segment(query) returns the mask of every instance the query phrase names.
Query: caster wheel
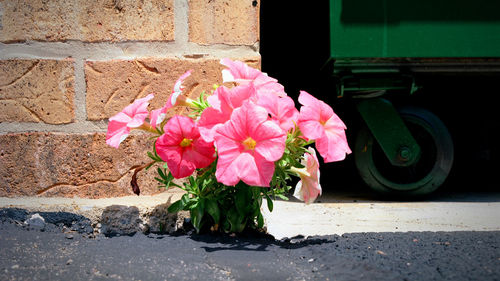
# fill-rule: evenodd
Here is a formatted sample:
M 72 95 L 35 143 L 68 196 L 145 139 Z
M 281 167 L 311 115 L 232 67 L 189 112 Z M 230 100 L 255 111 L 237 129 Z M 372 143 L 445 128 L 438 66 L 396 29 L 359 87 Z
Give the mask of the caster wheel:
M 398 197 L 412 197 L 426 195 L 436 190 L 446 179 L 452 166 L 454 155 L 452 139 L 446 127 L 438 117 L 425 109 L 414 107 L 402 107 L 397 110 L 421 149 L 420 158 L 413 164 L 407 167 L 395 166 L 391 164 L 367 127 L 365 126 L 359 131 L 355 145 L 355 163 L 361 177 L 366 184 L 374 190 L 389 195 L 394 195 Z

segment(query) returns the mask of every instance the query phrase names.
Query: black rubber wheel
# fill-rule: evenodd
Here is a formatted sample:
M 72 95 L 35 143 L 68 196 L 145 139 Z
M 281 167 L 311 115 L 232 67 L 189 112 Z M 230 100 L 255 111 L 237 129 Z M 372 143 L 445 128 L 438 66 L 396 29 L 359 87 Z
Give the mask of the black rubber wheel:
M 358 134 L 355 145 L 355 162 L 361 177 L 366 184 L 376 191 L 390 195 L 402 197 L 422 196 L 433 192 L 445 181 L 453 164 L 454 152 L 452 139 L 446 127 L 438 117 L 425 109 L 414 107 L 403 107 L 398 109 L 400 115 L 411 133 L 421 148 L 421 154 L 418 160 L 413 165 L 406 167 L 393 166 L 389 161 L 367 127 L 363 125 Z

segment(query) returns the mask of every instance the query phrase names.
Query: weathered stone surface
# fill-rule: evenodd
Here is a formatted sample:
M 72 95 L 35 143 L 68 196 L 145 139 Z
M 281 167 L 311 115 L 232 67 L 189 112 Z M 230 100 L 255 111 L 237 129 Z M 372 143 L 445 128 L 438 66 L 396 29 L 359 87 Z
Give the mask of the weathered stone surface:
M 0 60 L 0 122 L 41 122 L 53 124 L 72 123 L 74 119 L 74 70 L 73 61 L 69 59 L 65 60 L 26 60 L 14 59 L 12 60 Z
M 24 223 L 24 224 L 40 228 L 44 228 L 46 225 L 45 219 L 37 213 L 32 215 L 31 216 L 31 217 L 27 219 Z
M 187 216 L 187 212 L 183 211 L 176 213 L 168 213 L 168 207 L 174 202 L 166 202 L 168 203 L 158 205 L 152 210 L 148 212 L 144 215 L 146 223 L 143 231 L 151 233 L 161 234 L 168 233 L 172 234 L 181 229 L 182 227 L 183 218 Z
M 101 233 L 107 236 L 128 235 L 132 235 L 138 232 L 142 232 L 144 226 L 142 221 L 139 215 L 139 209 L 134 206 L 129 206 L 113 205 L 104 209 L 101 219 Z
M 167 58 L 160 59 L 148 58 L 149 59 L 131 60 L 89 61 L 85 63 L 85 75 L 87 83 L 87 109 L 88 119 L 93 120 L 106 119 L 119 112 L 137 98 L 143 97 L 151 93 L 155 93 L 155 98 L 151 101 L 150 109 L 160 108 L 164 105 L 172 90 L 175 82 L 186 70 L 193 70 L 192 74 L 184 81 L 185 95 L 193 99 L 198 98 L 202 90 L 210 94 L 214 84 L 222 84 L 221 70 L 225 67 L 219 64 L 219 59 L 210 58 L 204 59 L 189 59 Z M 237 58 L 256 68 L 260 68 L 260 57 L 250 57 L 248 58 Z M 175 108 L 169 112 L 170 116 L 183 113 L 184 108 Z
M 131 177 L 136 168 L 150 162 L 145 152 L 152 149 L 152 141 L 147 134 L 133 134 L 116 149 L 105 144 L 105 133 L 72 134 L 54 133 L 19 133 L 13 134 L 0 135 L 0 196 L 12 197 L 21 196 L 44 196 L 97 198 L 133 195 L 130 184 Z M 156 166 L 147 171 L 143 170 L 138 173 L 138 183 L 141 189 L 141 194 L 151 195 L 162 191 L 157 189 L 158 183 L 153 179 L 156 174 Z
M 259 41 L 259 17 L 260 1 L 246 0 L 237 1 L 225 0 L 203 1 L 205 0 L 189 0 L 189 40 L 196 43 L 209 45 L 210 44 L 251 45 Z
M 174 17 L 173 0 L 146 0 L 142 1 L 130 0 L 77 0 L 73 1 L 55 0 L 1 0 L 0 5 L 0 41 L 7 42 L 14 42 L 30 40 L 45 41 L 56 41 L 77 40 L 89 42 L 108 41 L 152 40 L 157 41 L 169 41 L 174 40 Z

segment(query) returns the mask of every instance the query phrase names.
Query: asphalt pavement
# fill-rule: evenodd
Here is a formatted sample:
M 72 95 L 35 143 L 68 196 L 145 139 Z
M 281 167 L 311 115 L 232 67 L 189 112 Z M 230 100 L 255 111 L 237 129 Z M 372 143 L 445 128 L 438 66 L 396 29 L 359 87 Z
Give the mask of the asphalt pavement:
M 45 213 L 44 217 L 55 217 L 60 219 L 46 220 L 46 224 L 36 226 L 36 215 L 32 224 L 22 223 L 17 212 L 3 212 L 4 216 L 0 221 L 0 280 L 500 280 L 500 231 L 446 232 L 358 233 L 307 237 L 299 236 L 276 240 L 273 236 L 257 233 L 248 233 L 239 236 L 207 234 L 199 235 L 190 232 L 171 235 L 158 235 L 138 233 L 132 236 L 107 237 L 91 233 L 84 218 Z

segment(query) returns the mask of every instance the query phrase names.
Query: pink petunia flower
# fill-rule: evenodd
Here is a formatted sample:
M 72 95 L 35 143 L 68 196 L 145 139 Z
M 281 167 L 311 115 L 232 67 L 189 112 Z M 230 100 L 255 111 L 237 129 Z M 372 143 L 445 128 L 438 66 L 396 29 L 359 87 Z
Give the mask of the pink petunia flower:
M 251 83 L 246 85 L 239 86 L 230 89 L 224 86 L 219 87 L 215 90 L 214 94 L 207 99 L 211 107 L 206 108 L 202 113 L 198 122 L 198 125 L 201 135 L 205 141 L 209 142 L 213 141 L 214 134 L 217 127 L 222 126 L 225 122 L 229 120 L 234 109 L 239 107 L 247 100 L 254 100 L 256 97 L 256 92 L 254 87 Z
M 182 84 L 187 77 L 191 75 L 192 70 L 189 70 L 179 77 L 175 83 L 174 87 L 170 96 L 167 100 L 166 104 L 161 108 L 151 111 L 150 118 L 151 126 L 154 128 L 162 123 L 165 119 L 167 110 L 177 105 L 190 105 L 190 100 L 181 94 L 185 88 Z
M 286 135 L 281 128 L 273 122 L 268 120 L 268 115 L 266 109 L 248 101 L 232 112 L 231 119 L 222 126 L 218 127 L 215 132 L 214 138 L 218 153 L 218 159 L 216 173 L 216 177 L 219 182 L 229 186 L 234 186 L 241 180 L 249 185 L 256 186 L 264 186 L 269 187 L 275 168 L 274 162 L 280 159 L 284 152 L 285 147 Z
M 212 143 L 206 142 L 201 138 L 198 130 L 193 120 L 189 117 L 176 115 L 167 122 L 164 127 L 164 134 L 157 139 L 155 146 L 157 153 L 166 163 L 174 178 L 183 178 L 192 174 L 195 169 L 207 167 L 215 160 L 215 149 Z
M 147 106 L 149 105 L 149 101 L 154 97 L 153 93 L 147 96 L 136 100 L 131 104 L 126 107 L 120 112 L 115 115 L 109 119 L 108 130 L 107 129 L 106 142 L 107 144 L 113 147 L 118 148 L 120 143 L 127 138 L 130 132 L 131 128 L 135 128 L 139 127 L 143 124 L 145 119 L 148 115 Z
M 257 104 L 265 108 L 268 112 L 271 117 L 271 120 L 277 124 L 286 132 L 287 132 L 294 128 L 298 120 L 299 113 L 295 106 L 293 99 L 287 96 L 285 97 L 279 97 L 275 95 L 258 94 L 258 99 Z
M 270 77 L 258 70 L 250 67 L 244 63 L 240 61 L 233 61 L 227 58 L 222 58 L 220 63 L 225 66 L 229 68 L 222 70 L 223 82 L 235 82 L 241 85 L 251 83 L 255 86 L 256 90 L 260 93 L 267 94 L 274 94 L 280 96 L 287 96 L 282 85 L 278 83 L 276 79 Z
M 316 155 L 315 151 L 311 146 L 307 149 L 309 153 L 305 153 L 304 157 L 300 163 L 306 167 L 299 169 L 291 169 L 295 172 L 300 176 L 301 180 L 297 184 L 293 195 L 298 199 L 303 201 L 307 204 L 312 203 L 318 196 L 322 194 L 322 191 L 320 183 L 320 179 L 319 162 Z
M 301 91 L 299 97 L 299 102 L 303 105 L 300 110 L 298 125 L 303 135 L 309 139 L 315 140 L 317 150 L 324 159 L 325 163 L 330 162 L 339 161 L 345 159 L 346 154 L 350 154 L 351 151 L 348 145 L 345 133 L 346 126 L 338 116 L 334 112 L 332 108 L 322 101 L 321 101 L 304 91 Z

